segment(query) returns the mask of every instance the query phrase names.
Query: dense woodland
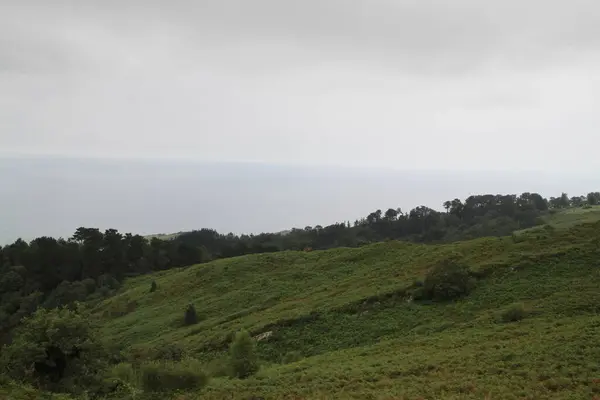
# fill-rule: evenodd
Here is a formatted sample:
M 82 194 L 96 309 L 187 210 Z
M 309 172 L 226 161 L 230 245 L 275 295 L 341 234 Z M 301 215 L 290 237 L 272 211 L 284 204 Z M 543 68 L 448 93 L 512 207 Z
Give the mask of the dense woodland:
M 205 229 L 184 233 L 170 240 L 148 239 L 139 235 L 123 234 L 111 228 L 103 232 L 94 228 L 78 228 L 70 239 L 39 237 L 28 243 L 20 239 L 0 249 L 0 329 L 6 341 L 9 331 L 17 325 L 23 316 L 31 314 L 38 307 L 52 308 L 77 301 L 100 299 L 112 295 L 125 277 L 210 261 L 215 259 L 249 254 L 287 250 L 317 250 L 343 246 L 352 247 L 383 240 L 397 239 L 426 243 L 446 242 L 486 236 L 500 236 L 539 224 L 543 215 L 556 209 L 600 204 L 600 192 L 594 192 L 584 196 L 569 198 L 564 192 L 560 197 L 547 199 L 536 193 L 524 193 L 520 195 L 484 195 L 470 196 L 464 201 L 456 199 L 443 202 L 443 213 L 421 205 L 405 213 L 400 208 L 391 208 L 385 211 L 377 210 L 352 223 L 343 222 L 325 226 L 307 227 L 277 234 L 271 233 L 248 235 L 221 234 L 211 229 Z

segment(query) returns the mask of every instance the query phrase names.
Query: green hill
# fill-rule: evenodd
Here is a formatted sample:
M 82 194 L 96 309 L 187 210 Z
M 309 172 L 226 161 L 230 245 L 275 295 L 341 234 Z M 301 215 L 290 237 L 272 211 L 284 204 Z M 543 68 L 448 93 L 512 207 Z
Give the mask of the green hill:
M 528 231 L 507 238 L 487 238 L 445 245 L 423 245 L 392 241 L 351 249 L 344 248 L 310 252 L 285 252 L 238 257 L 129 279 L 119 294 L 95 306 L 94 313 L 101 320 L 104 339 L 139 357 L 169 347 L 181 347 L 203 361 L 208 369 L 217 369 L 234 332 L 244 327 L 254 335 L 271 331 L 270 337 L 257 343 L 262 367 L 256 376 L 243 380 L 215 376 L 203 390 L 179 398 L 223 399 L 276 398 L 305 399 L 345 398 L 368 399 L 590 399 L 600 392 L 600 264 L 600 223 L 570 224 L 564 221 L 581 217 L 575 213 L 553 227 Z M 478 280 L 471 294 L 454 302 L 412 301 L 411 295 L 433 265 L 457 253 Z M 519 322 L 504 322 L 501 316 L 518 302 L 522 304 L 527 315 Z M 193 302 L 202 321 L 193 326 L 183 326 L 184 309 Z M 280 362 L 290 352 L 300 353 L 304 359 L 286 364 Z M 152 280 L 157 282 L 157 291 L 149 293 Z

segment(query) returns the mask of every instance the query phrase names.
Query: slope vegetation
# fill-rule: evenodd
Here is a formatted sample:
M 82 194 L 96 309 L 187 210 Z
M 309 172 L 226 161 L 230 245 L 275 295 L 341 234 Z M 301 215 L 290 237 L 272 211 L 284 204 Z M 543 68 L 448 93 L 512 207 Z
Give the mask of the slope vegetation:
M 588 399 L 600 394 L 600 262 L 600 223 L 566 224 L 562 227 L 549 226 L 503 238 L 486 238 L 445 245 L 422 245 L 393 241 L 354 248 L 307 252 L 284 252 L 231 258 L 130 279 L 119 294 L 96 305 L 93 311 L 101 321 L 105 340 L 119 344 L 126 352 L 142 357 L 152 350 L 176 345 L 204 361 L 209 369 L 224 357 L 233 333 L 244 327 L 254 335 L 266 333 L 269 337 L 257 344 L 263 366 L 256 376 L 242 380 L 216 376 L 201 392 L 182 395 L 182 399 L 264 398 L 315 399 L 335 398 L 380 399 Z M 468 266 L 477 281 L 471 294 L 454 302 L 413 301 L 411 294 L 433 265 L 449 257 L 457 257 Z M 183 317 L 187 304 L 194 304 L 201 320 L 197 325 L 184 326 Z M 290 351 L 301 355 L 303 359 L 285 364 L 281 362 Z M 512 323 L 509 311 L 516 308 L 524 319 Z M 150 293 L 151 282 L 155 281 L 158 289 Z

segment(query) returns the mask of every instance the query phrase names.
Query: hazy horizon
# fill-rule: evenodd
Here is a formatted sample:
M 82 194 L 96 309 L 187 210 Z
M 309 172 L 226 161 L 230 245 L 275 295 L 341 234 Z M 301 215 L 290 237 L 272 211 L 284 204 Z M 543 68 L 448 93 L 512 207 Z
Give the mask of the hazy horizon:
M 0 0 L 0 126 L 1 188 L 0 241 L 40 235 L 70 235 L 80 224 L 149 234 L 209 227 L 225 232 L 275 231 L 358 218 L 378 208 L 399 207 L 407 209 L 423 204 L 439 209 L 444 200 L 471 194 L 537 191 L 544 195 L 579 194 L 598 189 L 600 109 L 600 5 L 597 0 L 540 0 L 488 2 L 477 0 L 321 0 L 317 1 L 253 0 L 100 1 L 96 0 Z
M 7 244 L 19 237 L 29 240 L 39 236 L 69 237 L 78 226 L 109 228 L 145 235 L 211 228 L 223 233 L 249 233 L 272 232 L 358 219 L 375 210 L 399 207 L 406 211 L 421 204 L 441 211 L 443 201 L 457 197 L 463 199 L 472 194 L 538 192 L 545 196 L 558 196 L 563 190 L 574 196 L 597 190 L 594 174 L 570 175 L 538 172 L 520 173 L 484 171 L 479 172 L 407 171 L 371 168 L 297 166 L 251 163 L 219 163 L 161 160 L 87 159 L 47 157 L 0 157 L 0 174 L 4 183 L 0 188 L 2 203 L 0 210 L 0 242 Z

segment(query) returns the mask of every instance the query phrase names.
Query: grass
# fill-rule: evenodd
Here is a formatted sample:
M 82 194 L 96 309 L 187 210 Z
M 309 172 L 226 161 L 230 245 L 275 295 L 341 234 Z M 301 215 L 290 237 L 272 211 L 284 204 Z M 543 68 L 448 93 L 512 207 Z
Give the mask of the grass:
M 506 238 L 486 238 L 444 245 L 423 245 L 392 241 L 352 249 L 342 248 L 324 251 L 270 253 L 221 260 L 129 279 L 117 295 L 94 306 L 92 312 L 100 321 L 105 341 L 120 344 L 125 352 L 147 358 L 150 351 L 174 346 L 199 359 L 212 376 L 206 387 L 177 394 L 177 399 L 378 399 L 600 399 L 600 221 L 600 208 L 567 211 L 548 216 L 549 228 L 525 230 Z M 414 301 L 411 294 L 435 263 L 456 256 L 469 267 L 476 286 L 467 296 L 452 302 Z M 225 359 L 233 334 L 243 328 L 254 334 L 270 333 L 256 345 L 262 369 L 248 379 L 227 378 Z M 188 304 L 194 304 L 199 316 L 199 323 L 186 327 L 183 317 Z M 35 398 L 34 393 L 21 388 L 24 398 Z M 157 282 L 157 291 L 149 293 L 152 280 Z
M 102 321 L 103 336 L 109 341 L 121 343 L 127 351 L 173 344 L 181 346 L 208 365 L 222 361 L 233 333 L 243 328 L 255 334 L 273 332 L 256 346 L 263 366 L 257 375 L 244 380 L 216 376 L 201 392 L 182 394 L 178 399 L 246 399 L 250 398 L 329 399 L 592 399 L 600 394 L 600 256 L 600 223 L 586 223 L 597 211 L 579 211 L 553 219 L 556 229 L 523 231 L 515 238 L 487 238 L 447 245 L 422 245 L 391 241 L 358 248 L 308 252 L 286 252 L 239 257 L 130 279 L 118 295 L 101 303 L 93 311 Z M 475 288 L 467 297 L 455 302 L 417 302 L 410 299 L 411 289 L 435 263 L 457 253 L 478 279 Z M 203 317 L 199 323 L 188 327 L 183 324 L 185 308 L 191 302 Z M 504 322 L 502 314 L 516 307 L 527 311 L 523 318 L 509 318 L 512 322 Z M 159 284 L 156 293 L 147 292 L 153 279 Z M 291 351 L 297 361 L 284 360 Z M 126 310 L 117 314 L 110 310 Z
M 574 207 L 555 212 L 551 212 L 544 216 L 542 225 L 518 231 L 514 234 L 519 235 L 525 233 L 538 233 L 550 229 L 567 229 L 577 225 L 588 223 L 593 223 L 600 220 L 600 206 L 590 206 L 586 207 Z

